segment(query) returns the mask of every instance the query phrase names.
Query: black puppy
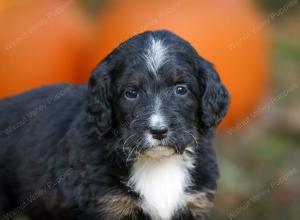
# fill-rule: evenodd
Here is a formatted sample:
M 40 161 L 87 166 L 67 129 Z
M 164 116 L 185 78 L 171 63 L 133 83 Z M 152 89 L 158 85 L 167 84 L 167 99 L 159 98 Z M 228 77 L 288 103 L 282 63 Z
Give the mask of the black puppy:
M 215 152 L 212 143 L 214 128 L 226 114 L 228 103 L 228 92 L 221 83 L 218 75 L 211 64 L 199 56 L 189 43 L 174 34 L 167 31 L 144 32 L 123 43 L 104 59 L 94 70 L 87 86 L 62 85 L 42 88 L 25 93 L 21 95 L 5 99 L 0 102 L 0 218 L 9 219 L 22 213 L 27 214 L 33 220 L 75 219 L 124 220 L 182 220 L 207 219 L 219 175 Z

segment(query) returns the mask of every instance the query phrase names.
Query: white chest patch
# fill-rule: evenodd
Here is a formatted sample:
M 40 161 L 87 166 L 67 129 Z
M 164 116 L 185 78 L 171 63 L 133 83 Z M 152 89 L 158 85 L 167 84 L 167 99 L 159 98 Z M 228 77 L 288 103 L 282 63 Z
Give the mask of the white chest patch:
M 144 157 L 135 162 L 130 179 L 128 183 L 130 187 L 140 194 L 142 198 L 141 205 L 142 209 L 152 217 L 152 220 L 169 220 L 173 217 L 174 212 L 184 206 L 186 202 L 185 188 L 189 185 L 190 181 L 189 169 L 192 163 L 187 163 L 181 155 L 174 155 L 174 156 L 156 159 L 148 157 Z

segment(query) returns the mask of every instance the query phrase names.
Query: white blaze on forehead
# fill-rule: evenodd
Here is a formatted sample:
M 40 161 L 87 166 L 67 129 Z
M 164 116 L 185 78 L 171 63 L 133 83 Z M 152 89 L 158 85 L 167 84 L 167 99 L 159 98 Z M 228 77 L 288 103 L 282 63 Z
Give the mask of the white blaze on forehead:
M 164 43 L 160 40 L 157 40 L 153 38 L 151 38 L 150 41 L 149 46 L 145 54 L 144 55 L 146 63 L 148 68 L 152 73 L 157 74 L 159 68 L 163 65 L 166 60 L 167 56 L 167 47 L 162 44 Z

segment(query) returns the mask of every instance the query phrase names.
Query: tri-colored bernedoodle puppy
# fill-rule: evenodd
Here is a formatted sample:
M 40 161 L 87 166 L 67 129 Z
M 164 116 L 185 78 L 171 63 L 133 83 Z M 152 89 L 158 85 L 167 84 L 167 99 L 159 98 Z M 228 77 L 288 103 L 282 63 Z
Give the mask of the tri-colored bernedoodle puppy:
M 123 43 L 108 55 L 94 70 L 87 85 L 57 85 L 34 90 L 0 101 L 0 218 L 9 219 L 22 213 L 34 220 L 179 220 L 207 219 L 214 195 L 219 174 L 215 151 L 212 142 L 215 127 L 226 115 L 229 99 L 229 95 L 212 65 L 201 57 L 197 53 L 189 43 L 169 31 L 149 31 L 136 36 Z

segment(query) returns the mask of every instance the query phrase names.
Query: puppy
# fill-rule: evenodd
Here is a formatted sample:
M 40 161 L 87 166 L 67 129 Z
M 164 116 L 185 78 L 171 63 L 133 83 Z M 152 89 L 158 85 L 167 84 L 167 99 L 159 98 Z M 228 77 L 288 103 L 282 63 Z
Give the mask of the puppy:
M 212 144 L 214 129 L 226 114 L 229 96 L 217 73 L 209 62 L 200 57 L 189 43 L 169 31 L 154 31 L 140 34 L 123 43 L 104 59 L 94 70 L 87 85 L 60 85 L 42 88 L 0 101 L 0 129 L 1 133 L 0 146 L 0 218 L 9 219 L 21 214 L 27 215 L 33 220 L 47 219 L 108 220 L 190 220 L 207 219 L 217 185 L 216 182 L 219 176 L 215 151 Z

